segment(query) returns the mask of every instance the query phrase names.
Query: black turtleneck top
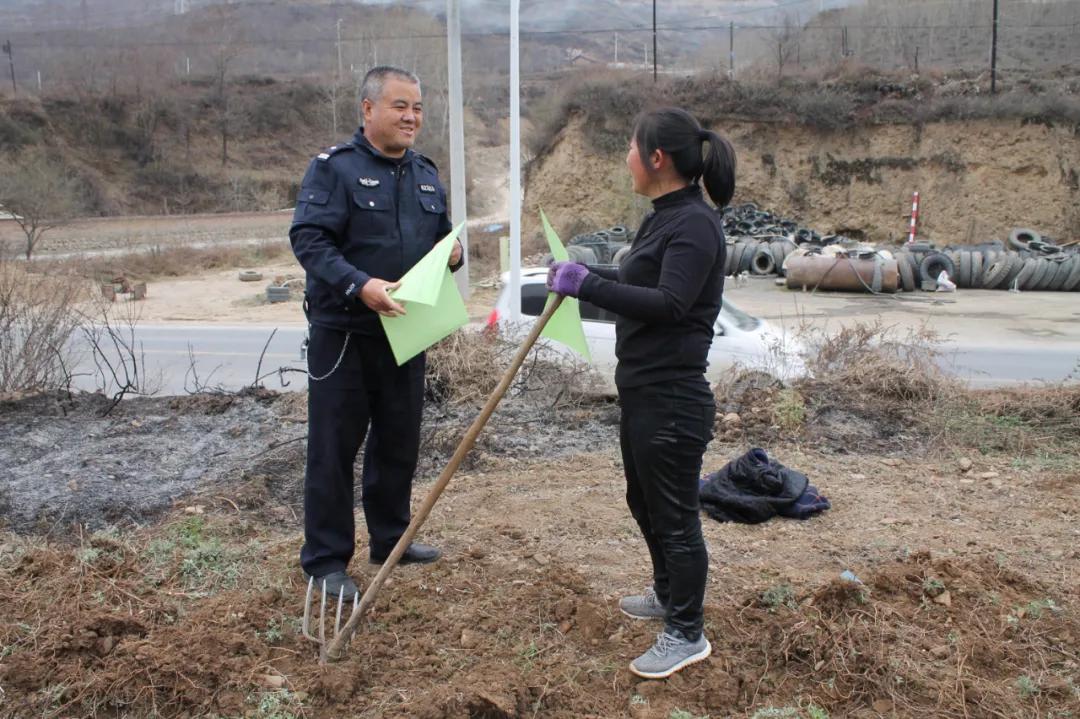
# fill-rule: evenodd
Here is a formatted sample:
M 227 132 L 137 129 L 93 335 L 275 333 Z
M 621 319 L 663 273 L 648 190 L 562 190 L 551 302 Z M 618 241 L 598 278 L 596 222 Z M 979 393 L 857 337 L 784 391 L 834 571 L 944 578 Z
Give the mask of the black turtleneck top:
M 616 329 L 616 385 L 621 389 L 703 376 L 722 299 L 725 259 L 725 244 L 720 215 L 704 201 L 700 186 L 694 184 L 653 200 L 654 210 L 646 216 L 617 272 L 594 267 L 580 289 L 580 298 L 617 314 Z

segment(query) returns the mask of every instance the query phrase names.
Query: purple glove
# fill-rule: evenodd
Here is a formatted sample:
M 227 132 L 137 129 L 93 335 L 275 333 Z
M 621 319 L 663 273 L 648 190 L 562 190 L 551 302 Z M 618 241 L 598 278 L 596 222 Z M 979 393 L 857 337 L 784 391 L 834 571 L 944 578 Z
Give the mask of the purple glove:
M 558 294 L 571 297 L 578 297 L 582 285 L 589 272 L 588 268 L 581 264 L 570 262 L 557 262 L 552 264 L 548 274 L 548 288 Z

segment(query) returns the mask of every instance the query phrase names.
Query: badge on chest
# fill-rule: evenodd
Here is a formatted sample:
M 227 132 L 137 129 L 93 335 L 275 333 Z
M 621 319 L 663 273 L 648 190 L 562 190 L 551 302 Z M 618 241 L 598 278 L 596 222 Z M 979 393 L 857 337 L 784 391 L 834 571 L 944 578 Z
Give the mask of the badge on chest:
M 432 194 L 436 193 L 436 189 L 434 185 L 428 184 L 419 184 L 419 190 L 424 193 Z
M 358 183 L 362 186 L 371 188 L 380 186 L 380 181 L 377 179 L 365 177 L 358 178 Z

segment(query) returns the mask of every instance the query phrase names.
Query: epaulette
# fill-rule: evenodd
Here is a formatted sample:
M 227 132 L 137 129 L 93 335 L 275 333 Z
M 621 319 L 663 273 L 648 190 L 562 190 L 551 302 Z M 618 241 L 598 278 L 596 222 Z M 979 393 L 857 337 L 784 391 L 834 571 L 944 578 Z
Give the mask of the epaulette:
M 353 149 L 354 147 L 350 141 L 342 144 L 332 146 L 323 152 L 317 155 L 317 159 L 323 161 L 327 160 L 332 156 L 338 153 L 349 149 Z
M 435 162 L 428 157 L 418 152 L 414 152 L 415 159 L 423 163 L 427 163 L 433 169 L 437 172 L 438 168 Z

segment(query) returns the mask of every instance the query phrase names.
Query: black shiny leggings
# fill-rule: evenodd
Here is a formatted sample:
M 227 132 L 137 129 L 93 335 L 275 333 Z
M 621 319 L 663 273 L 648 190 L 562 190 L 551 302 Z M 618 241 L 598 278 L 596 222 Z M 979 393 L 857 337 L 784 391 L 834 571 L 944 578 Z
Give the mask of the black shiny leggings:
M 652 559 L 654 586 L 658 599 L 668 607 L 667 629 L 676 628 L 689 640 L 696 641 L 703 629 L 703 604 L 708 566 L 708 556 L 701 530 L 698 496 L 703 454 L 711 437 L 716 408 L 705 379 L 694 379 L 620 390 L 621 414 L 620 440 L 627 484 L 627 503 L 643 534 Z

